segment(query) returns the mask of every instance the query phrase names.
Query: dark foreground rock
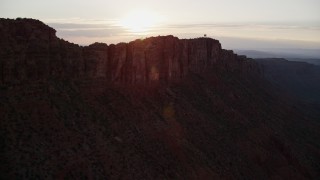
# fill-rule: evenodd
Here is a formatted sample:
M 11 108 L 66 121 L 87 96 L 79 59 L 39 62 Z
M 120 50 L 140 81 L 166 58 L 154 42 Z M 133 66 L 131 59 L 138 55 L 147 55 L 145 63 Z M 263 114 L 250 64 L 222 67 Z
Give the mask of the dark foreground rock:
M 218 41 L 207 38 L 180 40 L 172 36 L 155 37 L 114 45 L 96 43 L 86 47 L 82 47 L 57 38 L 53 29 L 36 20 L 25 19 L 13 20 L 1 19 L 0 28 L 2 37 L 0 41 L 1 74 L 0 95 L 0 179 L 7 179 L 315 179 L 319 177 L 320 148 L 319 137 L 319 119 L 304 114 L 300 109 L 305 107 L 288 98 L 275 93 L 273 87 L 264 80 L 257 65 L 249 59 L 235 55 L 232 51 L 222 50 Z

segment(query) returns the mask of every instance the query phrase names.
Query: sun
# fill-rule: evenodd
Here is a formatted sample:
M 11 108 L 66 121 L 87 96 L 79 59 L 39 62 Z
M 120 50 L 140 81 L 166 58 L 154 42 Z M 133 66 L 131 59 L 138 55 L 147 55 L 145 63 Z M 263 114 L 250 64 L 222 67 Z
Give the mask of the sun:
M 127 16 L 120 20 L 120 26 L 124 27 L 126 29 L 130 32 L 135 33 L 142 33 L 140 34 L 146 33 L 159 24 L 161 20 L 160 16 L 154 13 L 146 11 L 140 10 L 138 11 L 132 12 L 127 15 Z

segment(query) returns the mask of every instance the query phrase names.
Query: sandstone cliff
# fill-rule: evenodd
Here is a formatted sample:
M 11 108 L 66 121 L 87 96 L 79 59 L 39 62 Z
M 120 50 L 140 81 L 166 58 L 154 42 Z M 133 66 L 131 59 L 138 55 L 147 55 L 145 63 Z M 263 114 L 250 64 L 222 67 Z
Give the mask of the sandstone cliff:
M 318 116 L 309 116 L 313 112 L 320 112 L 317 108 L 302 112 L 305 106 L 297 103 L 276 92 L 259 74 L 259 67 L 251 60 L 227 50 L 223 50 L 219 42 L 210 38 L 186 39 L 180 40 L 172 36 L 156 37 L 113 45 L 97 43 L 84 47 L 59 39 L 55 35 L 55 30 L 36 20 L 26 19 L 9 20 L 1 18 L 0 25 L 0 179 L 168 179 L 316 179 L 320 177 L 319 170 L 320 125 Z
M 215 66 L 219 66 L 231 71 L 258 71 L 258 67 L 250 60 L 244 57 L 239 56 L 230 51 L 222 49 L 219 41 L 208 38 L 186 39 L 181 39 L 171 36 L 166 36 L 152 37 L 142 40 L 136 40 L 129 43 L 122 43 L 109 45 L 102 43 L 95 43 L 91 45 L 83 47 L 63 40 L 56 37 L 54 29 L 37 20 L 29 19 L 0 19 L 0 32 L 3 36 L 0 40 L 0 68 L 2 73 L 0 77 L 1 83 L 18 83 L 32 81 L 40 81 L 49 78 L 70 78 L 74 79 L 83 78 L 89 79 L 94 78 L 104 78 L 107 82 L 123 84 L 144 84 L 173 81 L 178 80 L 184 77 L 190 72 L 194 72 L 198 73 L 206 71 Z

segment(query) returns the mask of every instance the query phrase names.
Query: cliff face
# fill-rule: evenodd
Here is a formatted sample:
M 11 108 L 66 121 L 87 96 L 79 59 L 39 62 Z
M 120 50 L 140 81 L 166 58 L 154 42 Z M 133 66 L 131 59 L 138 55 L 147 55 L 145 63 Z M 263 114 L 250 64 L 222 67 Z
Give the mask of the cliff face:
M 227 50 L 223 50 L 217 40 L 206 38 L 183 40 L 171 36 L 155 37 L 114 45 L 97 43 L 84 47 L 67 42 L 56 37 L 55 30 L 36 20 L 24 19 L 10 20 L 0 19 L 0 28 L 0 179 L 240 179 L 316 179 L 320 176 L 319 172 L 319 116 L 308 116 L 299 110 L 305 107 L 283 97 L 279 97 L 260 75 L 258 66 L 251 60 Z M 314 110 L 319 113 L 319 108 Z
M 113 83 L 126 84 L 144 84 L 173 81 L 178 80 L 184 77 L 190 72 L 203 72 L 214 66 L 220 66 L 232 71 L 238 70 L 245 72 L 251 67 L 255 66 L 253 69 L 258 70 L 257 66 L 253 65 L 254 63 L 244 57 L 239 57 L 231 51 L 223 50 L 219 41 L 210 38 L 184 39 L 181 40 L 172 36 L 165 36 L 153 37 L 142 40 L 138 40 L 128 43 L 121 43 L 114 45 L 109 45 L 101 43 L 97 43 L 84 47 L 64 41 L 55 36 L 55 30 L 51 28 L 39 21 L 30 19 L 19 19 L 15 20 L 1 19 L 0 24 L 0 32 L 4 37 L 0 39 L 1 79 L 1 83 L 17 83 L 27 81 L 40 81 L 49 78 L 70 78 L 74 79 L 81 78 L 103 78 L 107 81 Z

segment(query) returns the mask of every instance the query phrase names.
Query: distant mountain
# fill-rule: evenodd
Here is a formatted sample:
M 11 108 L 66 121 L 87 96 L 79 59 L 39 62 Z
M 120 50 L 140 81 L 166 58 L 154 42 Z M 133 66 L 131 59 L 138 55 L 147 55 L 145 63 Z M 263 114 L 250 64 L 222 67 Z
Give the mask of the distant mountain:
M 37 20 L 31 19 L 0 19 L 0 173 L 0 179 L 170 179 L 315 179 L 319 177 L 320 125 L 317 106 L 309 106 L 277 90 L 277 87 L 265 79 L 261 66 L 255 61 L 221 48 L 219 41 L 209 38 L 181 39 L 171 36 L 152 37 L 127 43 L 111 44 L 97 43 L 87 46 L 79 46 L 56 37 L 54 29 Z
M 319 65 L 320 65 L 320 59 L 308 59 L 294 58 L 288 58 L 289 61 L 306 62 L 310 64 Z
M 318 66 L 304 62 L 290 61 L 283 59 L 270 58 L 268 59 L 256 59 L 259 64 L 263 65 L 264 70 L 264 74 L 267 79 L 274 83 L 278 86 L 290 92 L 306 101 L 311 102 L 315 102 L 320 104 L 320 66 Z
M 297 61 L 306 62 L 317 65 L 320 65 L 320 50 L 316 49 L 265 49 L 261 50 L 235 50 L 235 52 L 241 55 L 245 55 L 250 58 L 283 58 L 292 61 Z
M 271 52 L 262 51 L 254 50 L 235 50 L 235 52 L 241 55 L 244 55 L 250 58 L 282 58 L 281 55 L 278 55 Z

